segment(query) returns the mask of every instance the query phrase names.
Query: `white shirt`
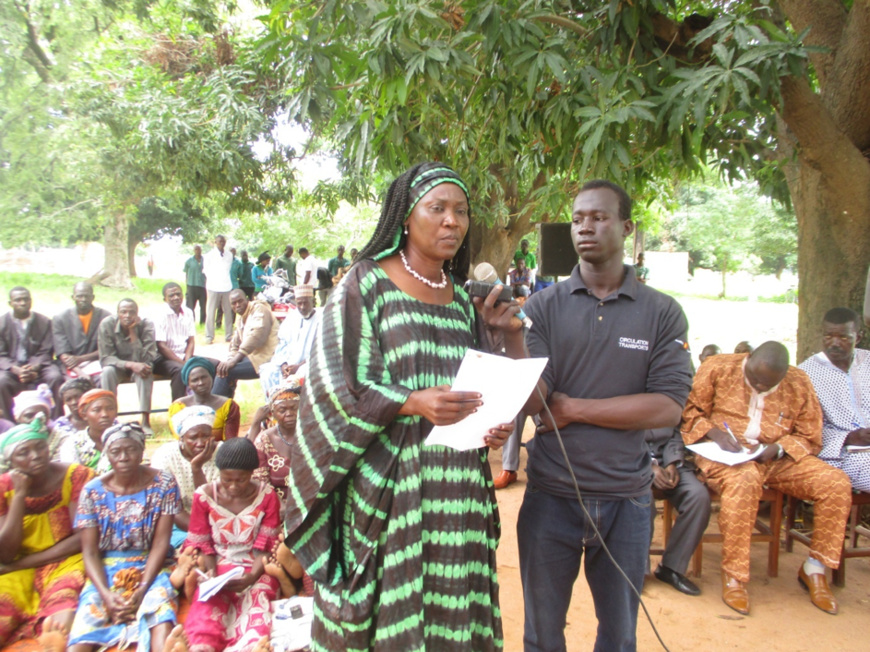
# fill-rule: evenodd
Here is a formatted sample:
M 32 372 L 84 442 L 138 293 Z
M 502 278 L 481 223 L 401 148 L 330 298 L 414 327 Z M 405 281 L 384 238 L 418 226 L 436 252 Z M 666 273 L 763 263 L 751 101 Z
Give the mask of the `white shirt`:
M 317 282 L 316 273 L 317 269 L 320 265 L 315 256 L 310 254 L 304 259 L 300 259 L 297 263 L 296 269 L 297 283 L 313 286 L 317 286 Z M 307 271 L 311 272 L 307 281 L 305 281 L 305 275 Z
M 856 348 L 853 355 L 853 359 L 848 372 L 844 372 L 830 361 L 824 352 L 820 352 L 801 363 L 798 367 L 808 374 L 813 384 L 822 407 L 824 416 L 822 433 L 823 447 L 818 456 L 822 459 L 829 460 L 841 458 L 843 454 L 843 443 L 850 432 L 856 429 L 870 426 L 870 351 Z
M 321 319 L 321 314 L 319 310 L 315 309 L 308 319 L 303 318 L 298 309 L 289 311 L 287 316 L 278 331 L 279 343 L 278 347 L 273 355 L 272 362 L 280 366 L 281 364 L 298 365 L 308 359 Z
M 233 259 L 232 253 L 225 249 L 222 254 L 217 248 L 215 248 L 203 256 L 203 272 L 206 277 L 206 290 L 214 292 L 229 292 L 233 289 L 230 274 L 230 269 L 232 265 Z
M 182 304 L 180 314 L 176 313 L 168 304 L 164 303 L 160 314 L 155 321 L 155 341 L 165 343 L 179 358 L 183 359 L 186 351 L 188 339 L 196 335 L 195 316 L 189 308 Z

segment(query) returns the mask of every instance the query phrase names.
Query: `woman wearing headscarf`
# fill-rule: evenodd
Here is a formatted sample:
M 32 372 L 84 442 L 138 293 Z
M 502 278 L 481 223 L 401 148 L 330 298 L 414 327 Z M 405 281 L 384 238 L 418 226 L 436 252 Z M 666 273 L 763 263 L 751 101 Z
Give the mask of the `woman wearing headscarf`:
M 90 652 L 98 648 L 136 644 L 143 652 L 162 649 L 176 619 L 176 592 L 170 583 L 166 565 L 169 558 L 172 523 L 180 503 L 177 484 L 170 474 L 142 464 L 146 435 L 139 423 L 117 424 L 104 432 L 102 438 L 103 451 L 111 466 L 110 472 L 89 482 L 81 493 L 75 525 L 81 534 L 83 554 L 88 580 L 82 593 L 71 631 L 68 651 L 73 652 Z
M 151 459 L 152 466 L 171 473 L 178 484 L 182 507 L 175 516 L 172 538 L 172 547 L 178 549 L 183 543 L 189 527 L 190 513 L 194 492 L 199 487 L 218 478 L 218 471 L 213 461 L 213 456 L 218 444 L 213 437 L 213 425 L 215 418 L 215 412 L 211 407 L 203 405 L 193 405 L 178 412 L 171 418 L 173 430 L 179 434 L 179 440 L 166 443 L 156 450 Z
M 464 355 L 469 348 L 489 348 L 484 324 L 502 334 L 507 354 L 524 358 L 521 327 L 515 302 L 495 304 L 497 289 L 475 307 L 462 287 L 469 267 L 469 199 L 466 185 L 452 169 L 431 162 L 411 169 L 391 184 L 375 233 L 329 299 L 323 313 L 321 335 L 315 342 L 302 395 L 299 422 L 290 457 L 293 486 L 288 495 L 285 543 L 316 582 L 312 650 L 419 650 L 426 649 L 501 650 L 503 645 L 495 556 L 500 527 L 486 448 L 460 452 L 440 445 L 423 446 L 432 425 L 455 424 L 480 407 L 479 393 L 449 391 Z M 487 445 L 499 448 L 512 430 L 512 424 L 495 424 L 484 439 Z
M 115 424 L 118 411 L 117 398 L 112 391 L 101 389 L 94 389 L 87 392 L 79 399 L 78 409 L 88 426 L 68 438 L 60 445 L 57 455 L 59 461 L 66 463 L 78 463 L 93 469 L 98 475 L 108 472 L 111 467 L 108 459 L 102 455 L 103 447 L 103 434 Z
M 174 428 L 172 417 L 185 408 L 195 406 L 206 406 L 212 408 L 215 412 L 215 419 L 213 425 L 213 433 L 216 441 L 222 441 L 238 436 L 240 421 L 240 412 L 238 404 L 230 398 L 213 394 L 212 390 L 216 373 L 216 368 L 213 362 L 207 358 L 195 356 L 187 360 L 181 370 L 181 379 L 192 393 L 175 401 L 169 406 L 168 413 L 171 433 L 177 438 L 179 434 Z
M 50 462 L 47 434 L 38 418 L 31 423 L 17 426 L 0 437 L 0 448 L 13 469 L 0 477 L 0 648 L 19 639 L 39 636 L 44 648 L 63 650 L 85 579 L 80 536 L 73 528 L 73 519 L 80 493 L 94 473 L 87 467 Z
M 276 492 L 281 502 L 282 510 L 287 497 L 292 439 L 294 438 L 298 413 L 301 385 L 292 377 L 284 380 L 269 396 L 269 408 L 276 425 L 259 433 L 254 443 L 258 453 L 259 467 L 254 474 L 254 479 L 270 484 Z
M 13 416 L 16 424 L 30 424 L 40 415 L 39 426 L 46 433 L 50 433 L 54 425 L 49 419 L 54 406 L 54 400 L 50 387 L 45 384 L 41 384 L 34 390 L 24 391 L 15 396 L 13 406 Z M 0 450 L 0 473 L 9 470 L 10 465 Z

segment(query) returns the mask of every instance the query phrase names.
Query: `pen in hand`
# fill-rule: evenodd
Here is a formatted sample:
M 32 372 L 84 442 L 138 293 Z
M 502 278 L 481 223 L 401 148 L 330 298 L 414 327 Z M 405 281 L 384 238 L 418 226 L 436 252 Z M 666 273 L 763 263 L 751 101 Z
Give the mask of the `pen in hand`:
M 738 446 L 742 451 L 742 447 L 731 429 L 727 423 L 728 422 L 723 422 L 724 429 L 728 433 L 732 440 L 734 444 Z

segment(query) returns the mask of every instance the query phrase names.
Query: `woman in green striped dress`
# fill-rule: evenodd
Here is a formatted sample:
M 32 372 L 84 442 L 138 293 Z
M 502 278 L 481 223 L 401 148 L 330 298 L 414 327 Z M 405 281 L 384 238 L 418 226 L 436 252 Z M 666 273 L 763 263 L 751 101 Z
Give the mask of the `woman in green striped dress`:
M 508 356 L 525 356 L 516 302 L 495 304 L 496 292 L 475 308 L 462 287 L 469 265 L 469 199 L 464 182 L 446 165 L 427 163 L 412 168 L 391 184 L 375 234 L 331 296 L 323 312 L 322 331 L 309 358 L 309 375 L 303 390 L 288 499 L 286 542 L 316 583 L 312 650 L 402 650 L 501 650 L 503 646 L 495 557 L 500 525 L 485 448 L 467 451 L 423 444 L 432 426 L 456 423 L 477 409 L 481 396 L 473 392 L 453 392 L 449 389 L 467 348 L 488 350 L 492 336 L 502 338 Z M 489 447 L 502 446 L 513 424 L 499 424 L 485 438 Z

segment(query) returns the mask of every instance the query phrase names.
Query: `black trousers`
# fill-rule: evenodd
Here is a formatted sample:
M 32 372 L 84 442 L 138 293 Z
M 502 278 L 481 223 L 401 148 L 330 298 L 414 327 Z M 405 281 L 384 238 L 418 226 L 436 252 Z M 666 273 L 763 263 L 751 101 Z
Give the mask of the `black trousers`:
M 205 324 L 206 318 L 206 310 L 207 296 L 205 287 L 199 286 L 187 286 L 186 304 L 189 309 L 195 313 L 195 307 L 198 301 L 200 308 L 200 324 Z

